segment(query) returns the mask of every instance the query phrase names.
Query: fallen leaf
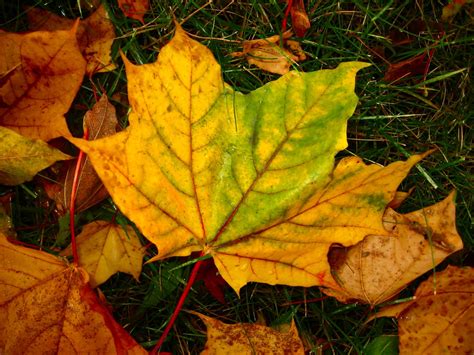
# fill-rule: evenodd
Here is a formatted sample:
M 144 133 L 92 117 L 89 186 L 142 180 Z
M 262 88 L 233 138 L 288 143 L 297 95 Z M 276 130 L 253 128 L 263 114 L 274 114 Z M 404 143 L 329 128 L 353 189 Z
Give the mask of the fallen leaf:
M 118 0 L 118 4 L 123 13 L 128 17 L 140 21 L 144 25 L 144 17 L 145 13 L 149 10 L 149 0 Z
M 415 188 L 411 188 L 408 192 L 398 191 L 396 193 L 393 199 L 389 202 L 390 203 L 386 206 L 393 209 L 395 209 L 401 206 L 404 201 L 410 196 L 414 189 Z
M 136 233 L 132 227 L 128 226 L 124 228 L 114 223 L 103 221 L 94 221 L 84 226 L 82 231 L 77 237 L 77 248 L 79 259 L 79 265 L 85 269 L 90 276 L 90 283 L 92 287 L 96 287 L 108 280 L 109 277 L 120 271 L 131 274 L 137 281 L 141 272 L 142 262 L 145 252 Z M 61 252 L 61 255 L 68 256 L 72 255 L 72 249 L 70 245 L 66 249 Z
M 107 191 L 92 166 L 87 156 L 83 161 L 79 171 L 75 206 L 77 212 L 85 210 L 102 201 L 109 196 Z M 90 111 L 87 112 L 84 118 L 84 125 L 89 129 L 89 139 L 93 140 L 109 136 L 116 133 L 116 128 L 118 124 L 115 113 L 115 109 L 110 103 L 106 95 L 103 95 Z M 77 163 L 77 158 L 66 163 L 55 180 L 56 182 L 45 181 L 43 185 L 49 197 L 55 201 L 59 214 L 63 215 L 68 212 L 72 187 Z
M 295 31 L 296 35 L 299 37 L 304 37 L 307 31 L 311 26 L 308 16 L 306 12 L 303 0 L 296 0 L 290 1 L 286 1 L 291 4 L 290 12 L 292 21 L 292 27 Z
M 22 34 L 0 32 L 0 73 L 13 72 L 0 88 L 0 125 L 11 129 L 27 137 L 41 139 L 46 141 L 56 137 L 70 135 L 63 115 L 67 112 L 82 82 L 86 64 L 78 48 L 76 37 L 77 24 L 70 31 L 63 31 L 45 32 L 41 31 Z
M 99 72 L 107 72 L 115 69 L 116 67 L 111 58 L 110 54 L 113 41 L 115 37 L 114 27 L 104 6 L 100 5 L 90 16 L 85 19 L 80 21 L 76 34 L 80 49 L 87 62 L 86 72 L 90 75 Z M 53 31 L 70 29 L 75 21 L 38 8 L 29 8 L 27 12 L 29 25 L 29 29 L 37 31 Z
M 222 304 L 226 304 L 224 293 L 224 289 L 228 286 L 227 282 L 221 276 L 218 271 L 213 260 L 211 259 L 207 259 L 202 262 L 196 277 L 196 281 L 202 280 L 205 286 L 211 295 Z
M 69 266 L 53 255 L 9 243 L 4 235 L 0 235 L 0 352 L 7 354 L 44 354 L 48 353 L 61 354 L 93 353 L 112 354 L 148 354 L 145 350 L 139 346 L 121 326 L 116 323 L 106 308 L 101 304 L 88 284 L 88 275 L 83 269 Z
M 469 4 L 472 3 L 472 0 L 451 0 L 449 4 L 445 5 L 442 10 L 442 15 L 441 17 L 442 21 L 447 22 L 451 21 L 458 12 L 462 9 L 465 4 Z
M 383 80 L 387 82 L 394 83 L 398 83 L 405 79 L 418 75 L 423 75 L 425 72 L 430 62 L 430 53 L 424 53 L 396 63 L 390 64 L 386 72 Z
M 40 171 L 46 168 L 58 160 L 70 159 L 71 157 L 52 147 L 40 140 L 27 138 L 9 129 L 0 126 L 0 142 L 3 142 L 0 146 L 0 184 L 9 185 L 16 185 L 32 179 Z
M 474 340 L 472 336 L 474 332 L 474 269 L 469 267 L 462 268 L 448 266 L 444 271 L 437 273 L 435 278 L 432 277 L 420 284 L 415 294 L 415 299 L 408 302 L 384 308 L 371 318 L 386 317 L 398 317 L 399 345 L 400 354 L 471 354 L 474 350 Z
M 406 214 L 400 214 L 388 208 L 384 216 L 384 227 L 390 232 L 389 236 L 370 235 L 356 245 L 346 249 L 334 248 L 329 254 L 329 260 L 332 267 L 332 271 L 342 290 L 328 290 L 324 292 L 342 302 L 355 300 L 374 305 L 380 304 L 396 295 L 411 282 L 440 263 L 451 254 L 463 248 L 462 240 L 456 231 L 455 218 L 455 193 L 453 192 L 444 200 L 432 206 Z
M 347 147 L 346 122 L 355 109 L 357 98 L 354 93 L 355 73 L 368 64 L 355 62 L 340 64 L 337 69 L 307 73 L 293 72 L 246 95 L 235 92 L 223 82 L 219 66 L 208 49 L 188 37 L 179 27 L 174 39 L 161 50 L 157 63 L 137 66 L 126 61 L 129 98 L 132 108 L 129 127 L 116 135 L 95 141 L 69 139 L 88 154 L 96 170 L 118 206 L 158 248 L 159 254 L 152 261 L 174 256 L 187 256 L 196 250 L 212 256 L 220 273 L 236 292 L 247 283 L 252 281 L 286 285 L 338 287 L 330 274 L 327 253 L 331 244 L 354 245 L 370 234 L 385 234 L 382 218 L 386 205 L 392 200 L 398 186 L 410 169 L 423 156 L 414 156 L 405 162 L 396 162 L 384 168 L 377 165 L 366 165 L 357 157 L 343 159 L 333 172 L 335 153 Z
M 299 61 L 305 60 L 306 56 L 301 48 L 299 42 L 290 40 L 292 33 L 287 30 L 281 37 L 278 35 L 272 36 L 265 39 L 260 39 L 242 42 L 243 50 L 244 51 L 231 53 L 232 56 L 237 57 L 245 56 L 249 64 L 258 66 L 261 69 L 269 72 L 283 75 L 287 73 L 291 65 Z M 279 46 L 280 40 L 283 42 L 283 48 Z
M 207 341 L 204 349 L 200 354 L 275 354 L 304 354 L 304 348 L 293 320 L 286 331 L 278 331 L 263 325 L 246 323 L 232 324 L 226 324 L 218 320 L 196 312 L 190 312 L 201 318 L 207 328 Z
M 0 196 L 0 233 L 8 237 L 16 237 L 16 232 L 15 232 L 11 217 L 12 208 L 12 199 L 14 195 L 13 192 L 6 192 Z

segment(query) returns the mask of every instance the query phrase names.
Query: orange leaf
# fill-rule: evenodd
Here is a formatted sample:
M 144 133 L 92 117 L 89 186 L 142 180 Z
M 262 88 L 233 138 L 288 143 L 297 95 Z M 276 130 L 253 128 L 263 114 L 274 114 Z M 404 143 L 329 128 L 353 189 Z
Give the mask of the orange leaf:
M 437 273 L 435 278 L 432 276 L 418 287 L 413 301 L 408 302 L 385 308 L 371 318 L 382 317 L 397 317 L 399 328 L 399 349 L 401 354 L 472 354 L 474 350 L 474 340 L 472 336 L 474 332 L 474 269 L 469 267 L 462 268 L 448 266 L 444 271 Z
M 102 4 L 95 12 L 85 19 L 80 21 L 76 34 L 80 49 L 87 62 L 86 73 L 93 74 L 97 72 L 106 72 L 115 69 L 115 67 L 110 56 L 111 47 L 115 36 L 114 26 L 110 20 L 105 8 Z M 64 30 L 71 28 L 75 20 L 62 17 L 39 8 L 31 8 L 27 12 L 30 31 L 31 30 L 51 31 Z
M 106 308 L 100 302 L 88 284 L 88 274 L 82 269 L 69 266 L 58 258 L 44 252 L 30 249 L 9 243 L 4 235 L 0 235 L 0 353 L 11 354 L 41 354 L 48 353 L 71 354 L 85 353 L 136 354 L 146 354 L 146 351 L 139 346 L 122 327 L 116 323 Z
M 233 324 L 226 324 L 216 319 L 201 314 L 196 312 L 190 312 L 200 317 L 207 327 L 207 341 L 204 349 L 201 354 L 282 354 L 304 354 L 304 348 L 293 320 L 286 331 L 279 331 L 262 325 L 245 323 Z
M 295 32 L 298 37 L 303 37 L 307 31 L 311 26 L 310 21 L 306 12 L 303 0 L 293 0 L 292 5 L 290 11 L 292 22 L 292 26 Z
M 41 32 L 43 31 L 22 34 L 0 32 L 0 73 L 12 72 L 0 88 L 0 124 L 30 138 L 38 138 L 46 141 L 56 137 L 70 135 L 63 115 L 67 112 L 78 90 L 83 79 L 86 64 L 79 50 L 76 38 L 77 23 L 70 31 Z
M 149 7 L 149 0 L 118 0 L 118 4 L 123 13 L 128 17 L 140 21 L 144 25 L 144 14 L 148 11 Z
M 329 257 L 333 274 L 343 290 L 325 290 L 326 293 L 337 298 L 341 301 L 357 300 L 374 305 L 379 304 L 393 297 L 415 279 L 443 261 L 449 255 L 463 247 L 462 241 L 456 230 L 455 215 L 454 192 L 446 199 L 434 205 L 421 210 L 402 215 L 390 209 L 384 214 L 384 228 L 392 234 L 388 236 L 369 235 L 361 242 L 344 251 L 339 248 L 332 250 Z
M 100 202 L 109 196 L 107 191 L 92 166 L 87 156 L 80 167 L 76 200 L 76 211 L 79 212 L 87 209 Z M 102 138 L 116 133 L 116 128 L 118 124 L 115 113 L 115 109 L 110 103 L 106 95 L 103 95 L 90 111 L 87 112 L 84 118 L 84 125 L 88 128 L 90 140 Z M 59 175 L 57 184 L 53 183 L 45 182 L 44 186 L 48 196 L 56 202 L 57 208 L 61 215 L 67 213 L 70 203 L 70 199 L 77 159 L 66 162 L 62 170 Z

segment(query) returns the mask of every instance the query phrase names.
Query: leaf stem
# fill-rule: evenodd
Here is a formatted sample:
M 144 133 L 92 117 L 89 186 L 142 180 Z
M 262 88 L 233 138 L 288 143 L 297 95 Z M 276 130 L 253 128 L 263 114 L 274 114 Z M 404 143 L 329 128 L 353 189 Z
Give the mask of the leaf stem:
M 70 221 L 71 243 L 72 251 L 73 255 L 73 259 L 74 265 L 78 266 L 79 260 L 77 251 L 77 247 L 75 231 L 75 204 L 79 179 L 79 175 L 82 164 L 85 157 L 85 153 L 81 150 L 78 157 L 76 164 L 71 191 L 69 211 L 70 211 Z M 83 139 L 88 140 L 89 134 L 88 128 L 85 126 L 84 131 Z
M 150 355 L 156 355 L 166 339 L 169 332 L 174 324 L 175 321 L 183 306 L 187 296 L 196 278 L 199 269 L 203 261 L 204 260 L 200 260 L 195 263 L 185 288 L 182 293 L 179 300 L 167 325 L 164 331 L 154 347 L 150 353 Z

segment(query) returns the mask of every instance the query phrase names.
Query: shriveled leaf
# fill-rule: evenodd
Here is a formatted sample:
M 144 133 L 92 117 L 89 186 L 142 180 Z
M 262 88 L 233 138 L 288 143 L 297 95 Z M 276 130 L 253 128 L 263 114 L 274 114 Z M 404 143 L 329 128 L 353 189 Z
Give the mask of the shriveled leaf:
M 397 317 L 399 329 L 399 346 L 400 354 L 469 354 L 474 352 L 474 341 L 472 337 L 474 333 L 474 269 L 469 267 L 461 268 L 449 266 L 444 271 L 437 273 L 435 278 L 431 277 L 420 285 L 415 294 L 415 300 L 382 309 L 375 317 Z
M 299 43 L 288 39 L 293 35 L 289 30 L 282 35 L 282 39 L 279 35 L 268 37 L 270 38 L 247 41 L 242 42 L 243 52 L 235 52 L 230 55 L 237 57 L 245 56 L 249 64 L 258 66 L 261 69 L 273 73 L 283 75 L 288 73 L 291 65 L 299 61 L 305 61 L 306 57 Z M 279 46 L 281 40 L 282 40 L 283 48 Z
M 220 68 L 207 48 L 192 40 L 178 27 L 175 38 L 162 49 L 156 63 L 137 67 L 126 61 L 130 101 L 133 109 L 128 129 L 114 136 L 91 142 L 70 138 L 74 143 L 86 152 L 117 205 L 159 249 L 158 259 L 174 256 L 185 256 L 194 251 L 201 251 L 212 256 L 221 275 L 237 291 L 249 281 L 304 286 L 322 285 L 337 287 L 331 275 L 326 255 L 331 244 L 353 245 L 369 234 L 385 234 L 381 219 L 387 203 L 392 200 L 398 185 L 421 156 L 414 156 L 406 162 L 397 162 L 385 168 L 375 165 L 366 166 L 359 158 L 347 158 L 341 161 L 333 173 L 334 155 L 346 146 L 346 121 L 355 109 L 357 98 L 353 91 L 356 71 L 367 66 L 364 62 L 342 63 L 337 69 L 306 73 L 292 72 L 247 95 L 234 92 L 222 82 Z
M 398 83 L 403 80 L 418 75 L 424 74 L 430 61 L 430 55 L 427 53 L 423 53 L 418 55 L 396 63 L 390 64 L 386 72 L 383 80 L 392 83 Z
M 128 17 L 140 21 L 144 25 L 144 17 L 145 13 L 149 10 L 149 0 L 118 0 L 118 4 L 123 13 Z
M 96 287 L 105 282 L 109 277 L 118 272 L 124 272 L 129 274 L 138 280 L 141 270 L 145 250 L 141 245 L 140 241 L 133 228 L 128 225 L 125 229 L 114 223 L 103 221 L 95 221 L 84 226 L 82 231 L 77 237 L 77 249 L 79 257 L 79 265 L 87 271 L 90 276 L 90 283 L 92 287 Z M 65 256 L 72 256 L 72 249 L 70 246 L 60 253 Z
M 304 354 L 304 348 L 293 320 L 287 331 L 279 331 L 262 325 L 246 323 L 234 324 L 226 324 L 216 319 L 201 314 L 196 312 L 191 312 L 200 317 L 207 327 L 207 341 L 204 349 L 200 354 L 223 354 L 275 354 Z
M 0 352 L 7 354 L 77 354 L 89 353 L 116 354 L 120 353 L 131 354 L 148 354 L 145 350 L 139 346 L 121 326 L 116 323 L 105 306 L 101 304 L 88 284 L 88 274 L 82 269 L 69 266 L 56 257 L 46 253 L 11 244 L 0 234 Z
M 52 147 L 40 140 L 27 138 L 9 129 L 0 126 L 0 184 L 9 185 L 16 185 L 30 180 L 40 171 L 46 168 L 58 160 L 70 159 L 71 157 Z
M 77 212 L 85 210 L 102 201 L 109 196 L 108 192 L 97 175 L 90 162 L 88 157 L 86 157 L 80 167 L 78 178 L 76 200 L 75 204 Z M 118 124 L 115 113 L 115 109 L 110 103 L 106 95 L 103 95 L 101 99 L 97 102 L 91 110 L 87 112 L 84 118 L 84 125 L 89 129 L 89 139 L 93 140 L 109 136 L 116 133 L 116 128 Z M 77 163 L 77 159 L 66 163 L 56 179 L 57 183 L 45 182 L 44 186 L 48 196 L 56 202 L 58 212 L 62 215 L 67 212 L 70 204 L 70 197 Z
M 411 282 L 440 263 L 451 254 L 463 248 L 462 240 L 456 231 L 455 208 L 455 193 L 453 192 L 444 200 L 432 206 L 406 214 L 400 214 L 388 208 L 384 216 L 384 225 L 386 230 L 390 232 L 389 236 L 370 235 L 356 245 L 345 249 L 333 249 L 329 255 L 332 271 L 342 290 L 326 290 L 325 292 L 343 302 L 354 300 L 360 301 L 373 305 L 379 304 L 393 297 Z
M 27 137 L 41 139 L 46 141 L 57 137 L 70 135 L 64 117 L 70 106 L 79 88 L 84 76 L 86 64 L 78 47 L 76 36 L 77 24 L 71 30 L 46 32 L 42 31 L 20 34 L 0 32 L 0 73 L 12 72 L 0 88 L 0 125 L 13 130 Z
M 310 27 L 310 21 L 306 12 L 304 2 L 303 0 L 293 0 L 291 5 L 290 14 L 291 14 L 292 26 L 295 32 L 298 37 L 304 37 L 307 31 Z
M 87 62 L 86 73 L 91 74 L 99 72 L 105 72 L 113 70 L 116 66 L 112 61 L 110 54 L 113 41 L 115 37 L 114 26 L 110 20 L 105 8 L 102 4 L 90 16 L 85 19 L 80 21 L 76 34 L 80 49 Z M 39 8 L 31 8 L 27 11 L 29 26 L 30 30 L 40 31 L 50 31 L 65 30 L 69 29 L 73 26 L 74 20 L 59 16 L 55 14 Z

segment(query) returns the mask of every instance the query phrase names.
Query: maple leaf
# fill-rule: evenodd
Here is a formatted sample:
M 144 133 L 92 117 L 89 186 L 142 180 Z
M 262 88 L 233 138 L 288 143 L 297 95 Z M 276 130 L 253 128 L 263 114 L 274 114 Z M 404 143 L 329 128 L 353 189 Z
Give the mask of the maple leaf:
M 104 6 L 100 5 L 90 16 L 85 19 L 80 21 L 76 34 L 80 50 L 87 62 L 86 71 L 89 74 L 111 71 L 117 67 L 113 63 L 110 54 L 113 41 L 115 37 L 114 27 Z M 75 21 L 38 8 L 29 8 L 27 13 L 30 30 L 40 31 L 49 31 L 66 30 L 71 28 Z
M 100 202 L 109 196 L 107 191 L 100 180 L 87 157 L 86 157 L 80 165 L 77 186 L 77 192 L 75 204 L 77 212 L 83 211 Z M 118 123 L 116 118 L 114 106 L 110 104 L 106 95 L 103 95 L 99 101 L 93 106 L 92 110 L 88 111 L 84 118 L 84 124 L 87 128 L 89 132 L 89 139 L 94 140 L 115 134 Z M 77 159 L 66 163 L 60 171 L 55 184 L 49 181 L 42 181 L 45 190 L 49 197 L 55 201 L 59 214 L 64 215 L 69 210 L 71 193 L 77 161 Z
M 144 14 L 148 11 L 149 7 L 149 0 L 118 0 L 118 4 L 123 13 L 128 17 L 140 21 L 144 25 Z
M 178 27 L 174 39 L 162 49 L 156 63 L 138 66 L 126 61 L 129 98 L 133 109 L 129 117 L 130 125 L 124 132 L 96 141 L 69 139 L 88 154 L 96 170 L 118 206 L 158 248 L 159 254 L 153 260 L 176 256 L 186 256 L 197 250 L 212 256 L 220 273 L 236 292 L 249 281 L 304 286 L 320 285 L 338 287 L 332 277 L 326 255 L 331 244 L 353 245 L 369 234 L 386 234 L 381 221 L 385 207 L 395 194 L 396 188 L 410 170 L 422 157 L 414 156 L 405 162 L 397 162 L 385 167 L 366 165 L 358 158 L 344 158 L 333 171 L 334 155 L 346 146 L 346 122 L 355 109 L 357 98 L 353 91 L 356 72 L 368 64 L 355 62 L 341 64 L 337 69 L 306 73 L 292 72 L 247 95 L 242 95 L 223 83 L 219 66 L 207 48 L 192 40 Z
M 293 35 L 291 31 L 286 31 L 281 37 L 277 35 L 262 39 L 246 41 L 242 42 L 243 52 L 234 52 L 230 54 L 234 57 L 240 57 L 245 56 L 249 64 L 255 65 L 261 69 L 273 73 L 283 75 L 289 71 L 291 65 L 296 62 L 305 60 L 306 56 L 301 48 L 299 42 L 290 40 Z M 283 47 L 279 46 L 280 41 L 282 41 Z
M 88 274 L 82 269 L 69 266 L 53 255 L 9 243 L 4 235 L 0 235 L 0 352 L 7 354 L 35 354 L 54 353 L 67 354 L 90 353 L 108 353 L 147 354 L 113 318 L 105 307 L 101 304 L 88 284 Z
M 127 225 L 125 229 L 114 223 L 103 221 L 94 221 L 84 226 L 82 231 L 77 237 L 77 248 L 79 259 L 79 266 L 83 267 L 88 273 L 90 277 L 90 283 L 92 287 L 96 287 L 103 283 L 111 276 L 119 271 L 129 273 L 137 280 L 141 272 L 142 264 L 142 260 L 145 252 L 141 245 L 140 241 L 133 228 Z M 61 252 L 61 255 L 68 256 L 72 255 L 72 249 L 70 245 L 65 250 Z
M 0 159 L 0 184 L 9 185 L 16 185 L 32 179 L 40 171 L 46 168 L 58 160 L 70 159 L 71 157 L 52 147 L 40 140 L 27 138 L 9 129 L 0 126 Z
M 447 256 L 463 248 L 462 241 L 456 230 L 455 219 L 455 196 L 454 191 L 444 200 L 432 206 L 406 214 L 399 214 L 391 209 L 387 209 L 384 216 L 384 226 L 390 232 L 390 236 L 384 236 L 370 235 L 356 245 L 345 250 L 335 249 L 330 252 L 329 258 L 336 279 L 343 290 L 322 290 L 326 293 L 343 302 L 351 300 L 357 300 L 374 305 L 379 304 L 393 297 L 412 281 L 443 261 Z
M 252 354 L 256 353 L 261 354 L 304 354 L 304 348 L 293 320 L 285 331 L 279 331 L 262 325 L 245 323 L 233 324 L 226 324 L 218 320 L 196 312 L 190 312 L 200 317 L 207 327 L 207 341 L 204 349 L 200 354 Z
M 0 32 L 0 73 L 11 72 L 0 87 L 0 125 L 11 129 L 27 137 L 41 139 L 46 141 L 56 137 L 70 135 L 63 115 L 67 112 L 78 90 L 83 79 L 86 64 L 79 50 L 76 38 L 77 23 L 70 31 L 54 31 L 50 32 L 42 31 L 20 34 Z
M 449 265 L 445 270 L 436 274 L 436 279 L 432 276 L 421 284 L 416 290 L 414 300 L 384 308 L 369 319 L 381 317 L 397 317 L 399 330 L 399 349 L 401 354 L 471 354 L 474 350 L 474 343 L 472 337 L 474 330 L 474 269 L 470 267 L 460 268 Z

